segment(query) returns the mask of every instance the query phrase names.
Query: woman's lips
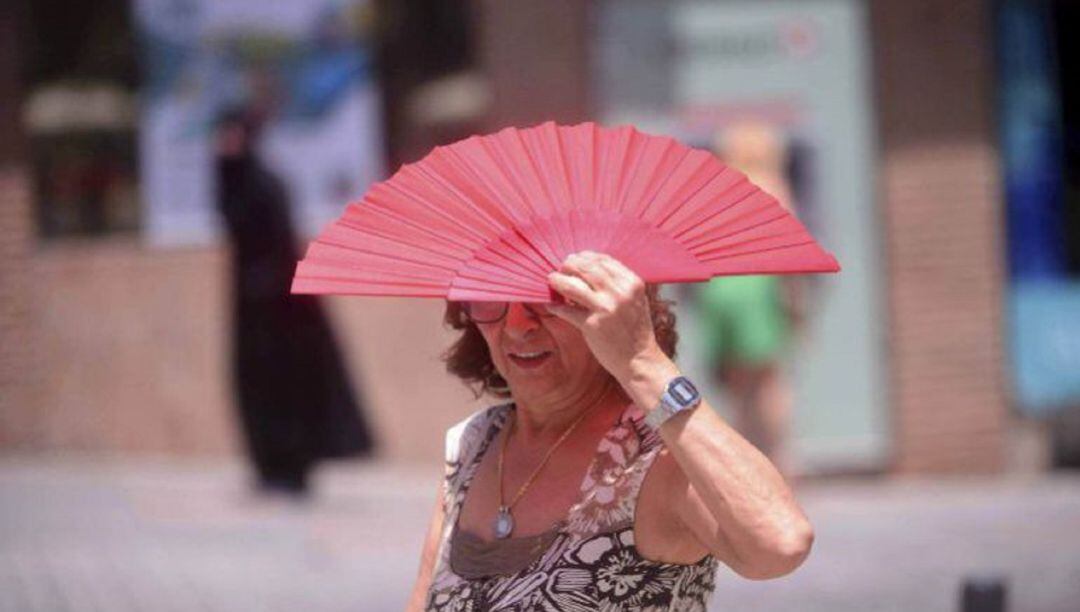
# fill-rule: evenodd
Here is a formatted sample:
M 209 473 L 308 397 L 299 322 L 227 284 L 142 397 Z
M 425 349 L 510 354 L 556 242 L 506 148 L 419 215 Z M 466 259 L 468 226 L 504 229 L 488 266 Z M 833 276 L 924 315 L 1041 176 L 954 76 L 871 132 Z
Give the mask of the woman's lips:
M 549 351 L 532 351 L 530 352 L 508 353 L 509 358 L 518 368 L 529 369 L 539 367 L 549 359 L 552 353 Z

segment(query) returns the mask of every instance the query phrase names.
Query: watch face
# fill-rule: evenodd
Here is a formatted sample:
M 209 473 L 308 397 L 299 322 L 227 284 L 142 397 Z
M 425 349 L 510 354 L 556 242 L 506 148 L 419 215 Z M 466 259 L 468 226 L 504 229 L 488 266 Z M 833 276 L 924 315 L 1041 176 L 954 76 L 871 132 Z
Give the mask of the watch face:
M 680 377 L 673 381 L 669 388 L 669 392 L 674 399 L 680 404 L 684 406 L 694 403 L 699 397 L 699 392 L 691 382 L 686 377 Z

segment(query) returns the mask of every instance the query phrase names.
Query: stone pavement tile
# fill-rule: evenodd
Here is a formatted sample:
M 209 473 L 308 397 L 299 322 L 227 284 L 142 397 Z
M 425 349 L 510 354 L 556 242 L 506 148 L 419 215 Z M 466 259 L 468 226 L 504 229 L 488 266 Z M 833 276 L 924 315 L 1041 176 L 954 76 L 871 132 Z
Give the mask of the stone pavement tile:
M 1074 476 L 1029 482 L 964 479 L 937 481 L 823 484 L 801 491 L 800 497 L 816 529 L 816 543 L 810 558 L 795 574 L 778 580 L 761 583 L 722 578 L 714 603 L 717 609 L 734 602 L 737 609 L 860 610 L 958 610 L 961 585 L 966 576 L 1001 575 L 1008 581 L 1011 610 L 1067 611 L 1080 609 L 1080 479 Z

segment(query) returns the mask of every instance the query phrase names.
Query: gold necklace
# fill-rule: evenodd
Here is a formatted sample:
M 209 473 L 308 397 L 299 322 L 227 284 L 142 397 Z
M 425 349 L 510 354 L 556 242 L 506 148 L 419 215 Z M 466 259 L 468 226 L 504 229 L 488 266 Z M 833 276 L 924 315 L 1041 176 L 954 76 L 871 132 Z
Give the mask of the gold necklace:
M 569 436 L 572 432 L 599 403 L 607 395 L 608 385 L 605 385 L 604 390 L 560 436 L 548 450 L 541 461 L 521 486 L 509 504 L 504 504 L 503 479 L 503 468 L 506 448 L 512 429 L 508 430 L 502 441 L 497 466 L 497 470 L 499 505 L 493 527 L 495 538 L 504 539 L 509 537 L 513 531 L 514 525 L 511 509 L 522 497 L 552 456 L 554 452 Z

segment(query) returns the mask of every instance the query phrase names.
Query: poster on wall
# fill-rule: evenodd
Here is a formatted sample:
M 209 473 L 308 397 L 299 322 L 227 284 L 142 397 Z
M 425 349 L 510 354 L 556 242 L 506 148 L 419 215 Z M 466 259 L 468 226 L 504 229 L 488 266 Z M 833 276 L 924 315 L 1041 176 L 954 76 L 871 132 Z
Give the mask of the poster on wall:
M 1068 36 L 1064 27 L 1056 30 L 1052 4 L 1009 0 L 1001 3 L 996 15 L 997 47 L 1016 51 L 1001 55 L 998 65 L 999 122 L 1005 191 L 1010 281 L 1007 290 L 1010 359 L 1015 405 L 1028 416 L 1047 419 L 1080 408 L 1080 215 L 1070 211 L 1080 210 L 1080 181 L 1076 180 L 1078 162 L 1067 143 L 1078 131 L 1075 120 L 1062 109 L 1069 81 L 1067 64 L 1059 62 L 1058 37 Z
M 872 469 L 884 464 L 889 454 L 883 368 L 878 255 L 880 233 L 875 225 L 870 92 L 864 4 L 853 0 L 691 1 L 660 3 L 637 0 L 613 0 L 603 3 L 596 23 L 593 74 L 601 120 L 608 124 L 632 123 L 645 131 L 668 134 L 713 153 L 746 174 L 790 208 L 840 261 L 844 269 L 837 277 L 747 277 L 720 279 L 703 287 L 691 286 L 674 296 L 680 304 L 680 351 L 684 368 L 722 397 L 733 420 L 754 430 L 754 422 L 738 413 L 768 413 L 760 421 L 784 421 L 791 438 L 787 451 L 797 471 Z M 744 397 L 792 397 L 786 406 L 735 407 Z M 760 433 L 759 448 L 769 446 L 768 432 Z
M 301 235 L 312 235 L 383 174 L 378 94 L 371 70 L 372 5 L 364 0 L 135 0 L 135 16 L 142 61 L 143 85 L 141 93 L 140 164 L 146 239 L 158 247 L 214 243 L 220 231 L 216 210 L 214 127 L 225 112 L 254 108 L 265 118 L 258 154 L 287 187 L 294 223 Z

